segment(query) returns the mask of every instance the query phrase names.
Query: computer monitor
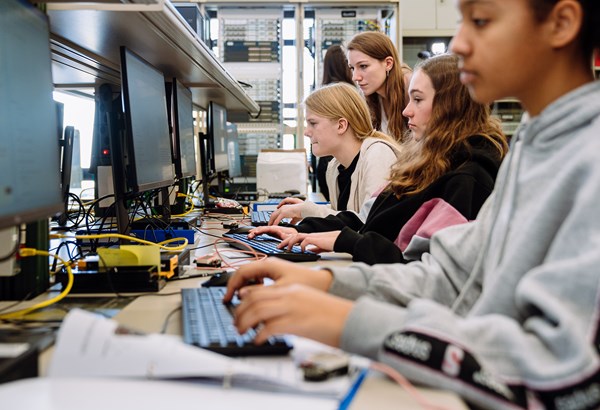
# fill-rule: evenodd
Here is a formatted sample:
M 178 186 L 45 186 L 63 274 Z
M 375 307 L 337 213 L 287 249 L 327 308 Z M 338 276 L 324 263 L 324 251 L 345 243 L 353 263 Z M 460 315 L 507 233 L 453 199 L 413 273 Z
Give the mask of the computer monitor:
M 169 132 L 165 83 L 163 74 L 144 59 L 125 47 L 121 47 L 121 86 L 123 110 L 125 121 L 125 135 L 124 158 L 128 192 L 137 193 L 157 188 L 167 187 L 174 183 L 174 175 L 171 151 L 171 137 Z
M 61 194 L 63 198 L 64 207 L 63 212 L 56 217 L 59 225 L 62 226 L 66 225 L 68 217 L 68 211 L 69 195 L 71 183 L 73 160 L 75 129 L 73 126 L 67 126 L 64 130 L 64 137 L 60 138 L 59 142 L 60 146 L 60 151 L 59 149 L 61 160 L 60 164 L 61 186 Z
M 229 170 L 227 144 L 227 132 L 226 128 L 227 118 L 227 112 L 224 107 L 214 102 L 210 102 L 209 105 L 207 115 L 207 120 L 208 140 L 211 147 L 209 150 L 212 151 L 213 162 L 212 169 L 217 173 Z
M 227 147 L 229 171 L 229 178 L 242 176 L 241 167 L 241 159 L 239 149 L 239 139 L 237 125 L 233 123 L 228 122 L 226 127 L 227 131 Z
M 0 172 L 0 229 L 50 217 L 63 209 L 63 199 L 61 193 L 59 155 L 57 132 L 57 109 L 53 99 L 53 88 L 48 23 L 47 18 L 36 9 L 25 2 L 14 0 L 2 0 L 0 4 L 0 26 L 2 30 L 2 40 L 0 44 L 0 94 L 4 102 L 0 111 Z
M 81 142 L 80 131 L 75 128 L 73 137 L 72 152 L 70 188 L 72 188 L 79 191 L 82 187 L 83 174 L 83 170 L 81 160 Z
M 61 192 L 65 202 L 68 200 L 68 196 L 70 189 L 73 161 L 73 153 L 75 133 L 75 128 L 72 126 L 67 126 L 64 131 L 64 136 L 61 140 L 61 165 L 60 169 L 61 175 Z
M 57 135 L 59 139 L 62 139 L 63 135 L 64 123 L 64 103 L 54 100 L 55 107 L 56 107 L 57 129 Z
M 171 94 L 169 111 L 173 130 L 173 160 L 175 171 L 175 176 L 180 179 L 196 175 L 196 158 L 194 141 L 193 106 L 191 91 L 184 86 L 180 81 L 174 78 L 170 86 Z

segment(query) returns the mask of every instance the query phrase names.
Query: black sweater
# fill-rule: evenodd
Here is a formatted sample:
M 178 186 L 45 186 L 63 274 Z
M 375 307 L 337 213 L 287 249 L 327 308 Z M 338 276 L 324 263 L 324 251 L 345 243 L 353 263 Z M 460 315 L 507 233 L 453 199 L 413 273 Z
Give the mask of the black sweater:
M 474 220 L 481 207 L 493 189 L 494 183 L 501 160 L 498 151 L 483 137 L 476 136 L 469 139 L 470 148 L 461 152 L 455 152 L 452 156 L 450 170 L 421 192 L 413 195 L 405 195 L 398 199 L 390 190 L 384 190 L 376 199 L 364 224 L 355 213 L 346 211 L 323 218 L 306 218 L 295 228 L 300 232 L 322 232 L 342 230 L 334 245 L 334 251 L 351 253 L 354 261 L 370 264 L 408 262 L 403 256 L 402 252 L 394 242 L 397 238 L 402 228 L 424 203 L 436 198 L 444 200 L 468 220 Z

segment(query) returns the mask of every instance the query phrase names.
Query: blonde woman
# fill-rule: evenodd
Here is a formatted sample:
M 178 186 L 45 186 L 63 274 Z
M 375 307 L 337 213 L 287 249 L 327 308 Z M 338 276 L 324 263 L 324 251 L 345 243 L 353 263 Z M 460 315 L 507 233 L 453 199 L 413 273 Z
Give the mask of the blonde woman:
M 397 161 L 400 150 L 398 144 L 389 136 L 373 129 L 367 105 L 357 88 L 345 83 L 335 83 L 317 89 L 305 99 L 306 123 L 305 135 L 310 138 L 313 153 L 318 157 L 331 155 L 335 158 L 328 164 L 326 178 L 330 193 L 331 208 L 308 201 L 302 201 L 296 198 L 284 199 L 270 217 L 269 225 L 277 224 L 284 218 L 292 218 L 292 223 L 309 216 L 323 217 L 342 211 L 351 211 L 358 213 L 375 192 L 387 183 L 391 168 Z
M 338 44 L 334 44 L 327 49 L 323 62 L 323 73 L 321 86 L 333 83 L 341 82 L 345 82 L 349 84 L 354 85 L 352 78 L 352 73 L 349 68 L 344 48 Z M 326 172 L 328 164 L 334 158 L 331 156 L 323 156 L 318 159 L 318 164 L 316 169 L 316 173 L 319 190 L 328 202 L 330 200 L 328 187 L 326 179 Z

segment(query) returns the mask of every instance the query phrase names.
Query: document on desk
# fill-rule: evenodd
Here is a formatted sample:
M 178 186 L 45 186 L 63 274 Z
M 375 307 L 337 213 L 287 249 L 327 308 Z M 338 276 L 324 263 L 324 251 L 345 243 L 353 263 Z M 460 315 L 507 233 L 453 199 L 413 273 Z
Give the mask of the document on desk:
M 338 400 L 344 396 L 354 381 L 352 377 L 342 377 L 319 383 L 304 381 L 301 372 L 291 359 L 283 361 L 270 358 L 256 359 L 234 359 L 186 344 L 176 336 L 160 334 L 137 334 L 121 327 L 114 321 L 101 316 L 74 308 L 65 318 L 57 336 L 57 341 L 48 372 L 49 377 L 117 377 L 143 379 L 195 379 L 213 384 L 218 383 L 226 386 L 292 393 L 303 393 Z

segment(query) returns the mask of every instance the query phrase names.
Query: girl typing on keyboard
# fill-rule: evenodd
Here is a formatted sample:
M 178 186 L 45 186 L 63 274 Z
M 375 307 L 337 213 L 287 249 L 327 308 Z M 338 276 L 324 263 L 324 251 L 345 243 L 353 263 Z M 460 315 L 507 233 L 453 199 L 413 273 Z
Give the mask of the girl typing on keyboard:
M 460 78 L 477 101 L 485 103 L 508 97 L 518 98 L 531 118 L 517 132 L 498 177 L 497 186 L 475 221 L 440 230 L 434 237 L 429 254 L 419 262 L 370 266 L 363 264 L 315 270 L 273 259 L 242 266 L 229 283 L 227 298 L 249 281 L 270 277 L 276 285 L 243 288 L 235 322 L 239 332 L 261 324 L 257 343 L 274 334 L 297 334 L 385 363 L 410 380 L 426 386 L 453 390 L 468 402 L 471 409 L 600 409 L 599 381 L 600 377 L 600 223 L 598 203 L 600 196 L 600 83 L 591 70 L 592 55 L 600 48 L 600 0 L 458 0 L 462 18 L 451 44 L 452 51 L 460 56 Z
M 294 223 L 303 218 L 310 216 L 324 217 L 345 210 L 358 213 L 365 202 L 369 200 L 373 192 L 387 182 L 391 167 L 397 162 L 400 151 L 398 143 L 388 135 L 373 129 L 367 104 L 355 86 L 345 83 L 334 83 L 319 88 L 308 96 L 304 103 L 306 111 L 306 126 L 305 133 L 311 140 L 312 153 L 318 157 L 330 155 L 334 157 L 328 165 L 326 176 L 330 194 L 331 207 L 295 198 L 283 199 L 277 210 L 272 213 L 269 224 L 278 224 L 283 218 L 291 218 Z

